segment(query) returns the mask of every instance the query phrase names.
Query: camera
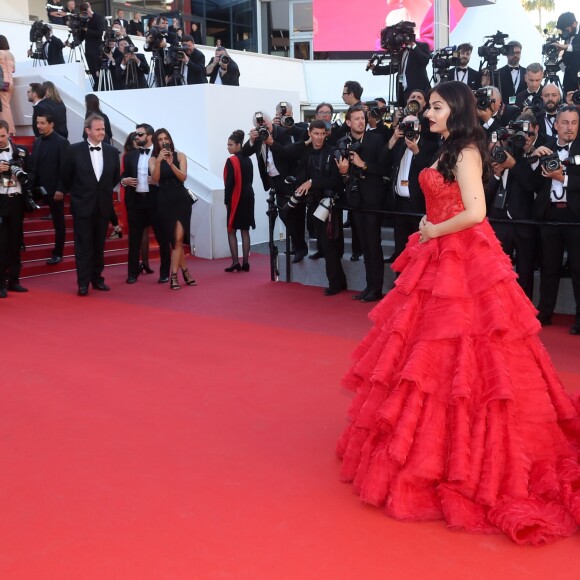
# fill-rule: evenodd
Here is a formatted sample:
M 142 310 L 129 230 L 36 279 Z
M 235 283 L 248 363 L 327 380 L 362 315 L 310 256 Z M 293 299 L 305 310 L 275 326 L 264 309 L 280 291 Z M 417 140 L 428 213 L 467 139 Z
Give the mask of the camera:
M 577 90 L 573 92 L 572 97 L 572 103 L 575 105 L 580 105 L 580 90 Z
M 406 105 L 403 110 L 403 115 L 405 116 L 412 115 L 416 116 L 420 113 L 421 106 L 419 102 L 415 100 L 410 100 Z
M 459 66 L 461 62 L 456 46 L 450 46 L 441 49 L 435 52 L 432 57 L 432 65 L 434 69 L 448 69 L 452 67 Z
M 358 152 L 361 147 L 360 141 L 353 141 L 350 135 L 346 135 L 337 141 L 336 146 L 337 147 L 334 153 L 335 158 L 339 161 L 342 159 L 348 158 L 350 152 Z
M 494 99 L 492 99 L 493 91 L 492 87 L 484 87 L 477 89 L 474 93 L 476 100 L 476 105 L 478 109 L 484 111 L 491 108 Z
M 294 121 L 293 117 L 287 115 L 288 106 L 286 102 L 281 102 L 279 106 L 280 111 L 281 115 L 280 120 L 281 125 L 288 128 L 294 126 Z
M 541 113 L 544 108 L 544 102 L 541 96 L 537 95 L 532 95 L 527 98 L 523 103 L 523 107 L 531 107 L 533 114 Z
M 125 55 L 138 53 L 138 48 L 134 46 L 130 45 L 128 45 L 124 48 L 123 53 Z
M 380 31 L 380 42 L 383 49 L 388 52 L 399 52 L 401 49 L 414 42 L 416 38 L 415 31 L 415 22 L 402 21 L 394 25 L 385 28 Z
M 512 131 L 511 141 L 514 148 L 523 149 L 526 144 L 528 135 L 533 134 L 531 130 L 530 121 L 519 120 L 521 121 L 510 121 L 508 127 L 509 130 Z
M 225 55 L 224 55 L 220 58 L 220 62 L 223 64 L 229 64 L 230 60 L 231 60 L 229 56 Z
M 399 128 L 403 133 L 404 137 L 409 140 L 415 140 L 420 133 L 420 125 L 419 121 L 415 120 L 416 121 L 404 121 L 399 124 Z
M 257 129 L 258 135 L 258 141 L 265 141 L 270 137 L 270 133 L 268 129 L 265 125 L 265 121 L 262 112 L 256 112 L 254 116 L 258 125 Z
M 558 170 L 561 166 L 561 162 L 559 158 L 558 153 L 552 153 L 552 154 L 545 156 L 540 159 L 540 164 L 544 171 L 549 172 Z
M 50 30 L 50 25 L 46 24 L 41 20 L 39 21 L 35 21 L 32 25 L 29 34 L 29 38 L 31 43 L 35 43 L 42 42 L 43 38 L 49 34 Z
M 161 48 L 161 44 L 168 36 L 167 30 L 160 28 L 156 26 L 152 26 L 149 30 L 147 36 L 148 40 L 147 42 L 149 51 L 159 50 Z
M 376 119 L 380 119 L 388 113 L 393 114 L 395 107 L 392 107 L 393 111 L 389 106 L 379 106 L 378 101 L 374 100 L 365 102 L 365 105 L 368 109 L 370 116 Z
M 495 146 L 491 152 L 491 160 L 496 163 L 501 164 L 505 163 L 507 160 L 507 154 L 513 155 L 510 147 Z
M 502 33 L 498 30 L 494 35 L 483 37 L 488 39 L 482 46 L 478 47 L 478 55 L 491 66 L 493 67 L 497 66 L 498 58 L 500 55 L 507 56 L 513 55 L 514 47 L 510 45 L 508 46 L 505 45 L 505 40 L 510 35 Z

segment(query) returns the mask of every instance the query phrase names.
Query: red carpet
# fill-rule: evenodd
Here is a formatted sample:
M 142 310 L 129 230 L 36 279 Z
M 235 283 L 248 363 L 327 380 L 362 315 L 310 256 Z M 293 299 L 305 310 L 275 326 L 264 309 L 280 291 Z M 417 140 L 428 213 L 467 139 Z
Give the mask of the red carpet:
M 108 579 L 399 579 L 578 578 L 579 535 L 540 549 L 517 547 L 503 537 L 450 532 L 440 523 L 398 523 L 361 504 L 349 485 L 341 484 L 333 448 L 344 425 L 350 395 L 339 386 L 353 348 L 370 327 L 366 315 L 372 306 L 352 301 L 350 292 L 326 299 L 319 288 L 268 282 L 267 257 L 255 256 L 250 273 L 223 274 L 227 261 L 192 260 L 192 270 L 200 286 L 175 292 L 157 284 L 157 274 L 141 277 L 135 286 L 125 285 L 126 267 L 107 267 L 105 276 L 113 291 L 77 298 L 74 273 L 24 280 L 31 292 L 0 299 L 0 326 L 3 335 L 0 411 L 0 578 L 29 580 Z M 580 338 L 567 335 L 570 317 L 559 317 L 542 335 L 570 393 L 580 387 L 580 370 L 577 360 Z

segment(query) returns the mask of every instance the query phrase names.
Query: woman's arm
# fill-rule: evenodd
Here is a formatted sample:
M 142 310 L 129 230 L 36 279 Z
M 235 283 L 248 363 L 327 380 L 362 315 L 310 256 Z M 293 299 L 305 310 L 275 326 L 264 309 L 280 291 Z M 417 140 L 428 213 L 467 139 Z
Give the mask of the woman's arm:
M 436 225 L 427 221 L 426 216 L 422 218 L 419 229 L 421 234 L 420 241 L 425 242 L 430 239 L 458 232 L 480 223 L 486 218 L 486 205 L 483 185 L 481 177 L 482 173 L 482 163 L 480 153 L 474 148 L 465 148 L 460 154 L 457 163 L 455 173 L 461 194 L 464 210 L 453 217 Z
M 160 165 L 162 160 L 161 151 L 160 154 L 157 158 L 152 156 L 149 160 L 149 171 L 151 176 L 151 180 L 154 184 L 158 184 L 160 175 Z
M 167 160 L 173 172 L 175 177 L 183 183 L 187 177 L 187 160 L 185 154 L 181 152 L 177 152 L 177 157 L 178 165 L 174 164 L 172 154 Z

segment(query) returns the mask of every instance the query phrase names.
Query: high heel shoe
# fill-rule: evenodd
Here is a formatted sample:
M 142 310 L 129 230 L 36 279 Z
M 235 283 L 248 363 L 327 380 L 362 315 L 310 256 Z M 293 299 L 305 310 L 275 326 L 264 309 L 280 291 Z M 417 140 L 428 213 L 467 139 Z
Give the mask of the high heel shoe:
M 233 264 L 229 267 L 225 268 L 224 272 L 238 272 L 242 270 L 242 266 L 238 263 L 234 263 L 236 264 Z
M 123 233 L 121 228 L 118 224 L 117 226 L 114 226 L 113 230 L 109 237 L 109 239 L 119 239 L 123 237 Z
M 171 290 L 177 290 L 181 289 L 181 287 L 178 282 L 177 273 L 172 273 L 170 279 L 170 286 Z
M 140 271 L 144 274 L 150 274 L 154 273 L 154 270 L 150 268 L 150 266 L 149 265 L 144 263 L 145 262 L 141 262 L 140 265 Z
M 189 269 L 182 269 L 182 273 L 185 283 L 189 286 L 196 286 L 197 284 L 196 280 L 192 277 L 188 270 Z
M 241 267 L 241 270 L 245 272 L 249 272 L 250 270 L 250 264 L 248 262 L 244 262 Z

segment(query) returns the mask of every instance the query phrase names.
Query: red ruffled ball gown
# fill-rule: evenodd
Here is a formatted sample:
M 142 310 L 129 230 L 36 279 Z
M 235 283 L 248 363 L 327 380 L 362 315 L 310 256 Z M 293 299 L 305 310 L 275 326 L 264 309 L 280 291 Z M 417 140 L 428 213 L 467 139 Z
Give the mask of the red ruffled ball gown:
M 354 363 L 343 380 L 356 394 L 349 410 L 349 424 L 338 444 L 337 452 L 342 461 L 341 479 L 352 483 L 363 502 L 384 507 L 386 514 L 398 519 L 418 521 L 444 519 L 450 528 L 489 533 L 503 532 L 519 544 L 542 544 L 574 533 L 580 523 L 580 401 L 573 402 L 565 392 L 548 355 L 538 337 L 540 328 L 535 310 L 515 280 L 512 264 L 501 248 L 488 222 L 420 244 L 418 232 L 411 237 L 406 249 L 392 266 L 401 273 L 393 290 L 369 314 L 375 326 L 354 352 Z M 446 182 L 438 171 L 426 168 L 419 177 L 426 199 L 428 219 L 435 224 L 444 221 L 464 210 L 458 184 Z

